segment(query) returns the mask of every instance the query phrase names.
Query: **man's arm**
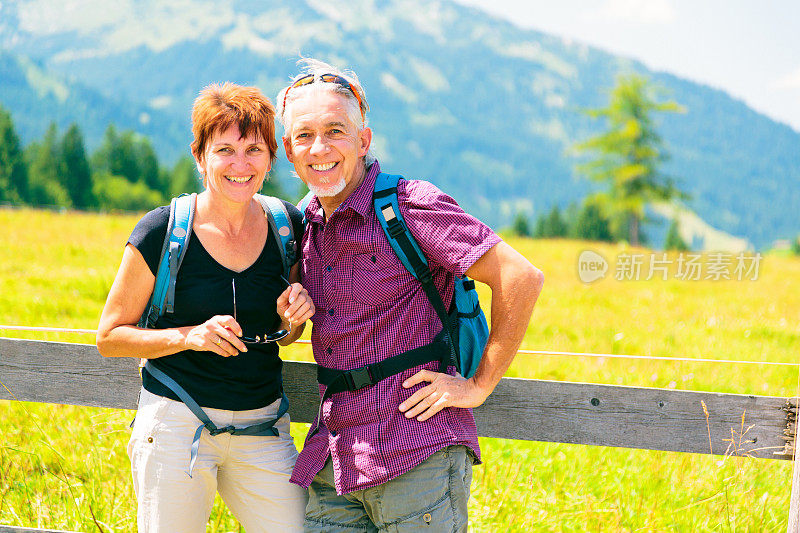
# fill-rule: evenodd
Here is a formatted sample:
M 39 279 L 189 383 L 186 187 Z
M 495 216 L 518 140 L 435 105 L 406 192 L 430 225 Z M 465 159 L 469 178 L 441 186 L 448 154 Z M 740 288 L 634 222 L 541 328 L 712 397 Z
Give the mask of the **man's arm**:
M 423 422 L 447 406 L 467 408 L 480 406 L 493 390 L 511 363 L 522 341 L 544 280 L 543 274 L 524 257 L 505 242 L 501 242 L 491 248 L 468 269 L 466 274 L 473 279 L 488 285 L 492 292 L 491 317 L 492 325 L 486 348 L 475 375 L 469 379 L 426 370 L 420 371 L 402 383 L 407 389 L 423 382 L 429 382 L 398 407 L 409 418 L 414 417 Z

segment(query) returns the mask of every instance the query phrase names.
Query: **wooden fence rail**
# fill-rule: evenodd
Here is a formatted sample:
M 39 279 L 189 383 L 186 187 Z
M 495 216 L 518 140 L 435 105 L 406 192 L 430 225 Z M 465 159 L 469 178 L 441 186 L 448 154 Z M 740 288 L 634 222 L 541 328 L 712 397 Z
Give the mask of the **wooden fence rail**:
M 504 378 L 486 402 L 474 412 L 480 435 L 486 437 L 739 456 L 769 459 L 792 459 L 797 405 L 795 399 L 761 396 L 683 391 L 511 378 Z M 100 357 L 94 345 L 62 343 L 0 338 L 0 380 L 13 394 L 0 387 L 0 399 L 131 409 L 135 409 L 140 383 L 136 360 L 128 358 L 112 359 Z M 294 422 L 311 422 L 317 411 L 319 397 L 312 363 L 286 362 L 284 369 L 284 386 L 291 403 L 290 414 Z M 0 533 L 40 531 L 0 525 Z

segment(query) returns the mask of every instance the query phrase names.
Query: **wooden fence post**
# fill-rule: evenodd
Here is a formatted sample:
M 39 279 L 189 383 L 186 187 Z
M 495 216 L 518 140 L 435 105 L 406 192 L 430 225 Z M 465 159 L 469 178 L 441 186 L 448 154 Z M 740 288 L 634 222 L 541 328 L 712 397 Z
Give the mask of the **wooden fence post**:
M 800 398 L 789 399 L 790 407 L 790 413 L 794 413 L 794 419 L 789 420 L 787 429 L 788 437 L 793 438 L 792 446 L 786 446 L 793 450 L 793 454 L 794 460 L 793 465 L 792 484 L 789 514 L 787 528 L 787 533 L 800 533 L 800 466 L 797 460 L 797 445 L 798 439 L 796 438 L 797 420 L 796 418 L 798 405 Z

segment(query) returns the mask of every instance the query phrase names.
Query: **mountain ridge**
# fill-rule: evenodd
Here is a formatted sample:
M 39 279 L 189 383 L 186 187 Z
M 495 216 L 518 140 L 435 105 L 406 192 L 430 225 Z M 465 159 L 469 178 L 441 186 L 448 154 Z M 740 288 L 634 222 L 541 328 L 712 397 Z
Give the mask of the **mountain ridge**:
M 456 198 L 463 206 L 496 227 L 508 223 L 516 210 L 539 214 L 555 203 L 563 206 L 597 187 L 574 174 L 570 146 L 603 128 L 578 111 L 603 105 L 618 73 L 638 71 L 669 90 L 668 96 L 689 108 L 687 115 L 656 117 L 672 157 L 665 168 L 694 196 L 689 206 L 715 227 L 750 240 L 759 248 L 800 231 L 792 206 L 800 203 L 800 162 L 796 153 L 800 134 L 755 112 L 725 93 L 663 72 L 651 72 L 633 59 L 616 57 L 595 48 L 502 21 L 477 10 L 447 1 L 390 0 L 331 3 L 313 0 L 274 5 L 241 0 L 219 5 L 208 2 L 122 1 L 113 10 L 93 11 L 94 1 L 57 5 L 36 0 L 0 5 L 0 33 L 0 45 L 11 53 L 28 56 L 49 72 L 98 92 L 102 97 L 140 111 L 128 113 L 117 125 L 150 135 L 159 154 L 169 162 L 188 151 L 190 105 L 200 88 L 211 82 L 226 80 L 257 85 L 272 99 L 296 70 L 294 63 L 300 52 L 352 68 L 359 73 L 371 104 L 370 123 L 375 132 L 375 149 L 385 169 L 429 179 Z M 51 8 L 45 24 L 34 25 L 33 13 Z M 22 111 L 3 100 L 16 116 Z M 142 113 L 150 115 L 149 123 L 141 124 Z M 128 20 L 130 12 L 138 15 L 134 23 Z

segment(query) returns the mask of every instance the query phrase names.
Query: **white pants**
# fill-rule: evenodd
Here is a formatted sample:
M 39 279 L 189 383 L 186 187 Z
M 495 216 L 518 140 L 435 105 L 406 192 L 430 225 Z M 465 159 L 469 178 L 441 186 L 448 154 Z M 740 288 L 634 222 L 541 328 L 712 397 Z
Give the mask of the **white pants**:
M 138 507 L 137 518 L 139 532 L 151 533 L 184 533 L 205 532 L 215 494 L 218 490 L 228 507 L 248 533 L 280 531 L 302 531 L 307 495 L 307 490 L 288 482 L 298 454 L 289 433 L 290 423 L 288 412 L 276 424 L 280 437 L 262 436 L 233 436 L 226 433 L 213 437 L 205 429 L 200 439 L 198 456 L 190 479 L 188 474 L 190 449 L 195 431 L 201 423 L 183 403 L 152 394 L 142 388 L 137 415 L 128 447 Z M 219 427 L 231 425 L 242 427 L 273 418 L 277 413 L 280 399 L 268 406 L 257 410 L 235 411 L 204 408 L 210 419 Z

